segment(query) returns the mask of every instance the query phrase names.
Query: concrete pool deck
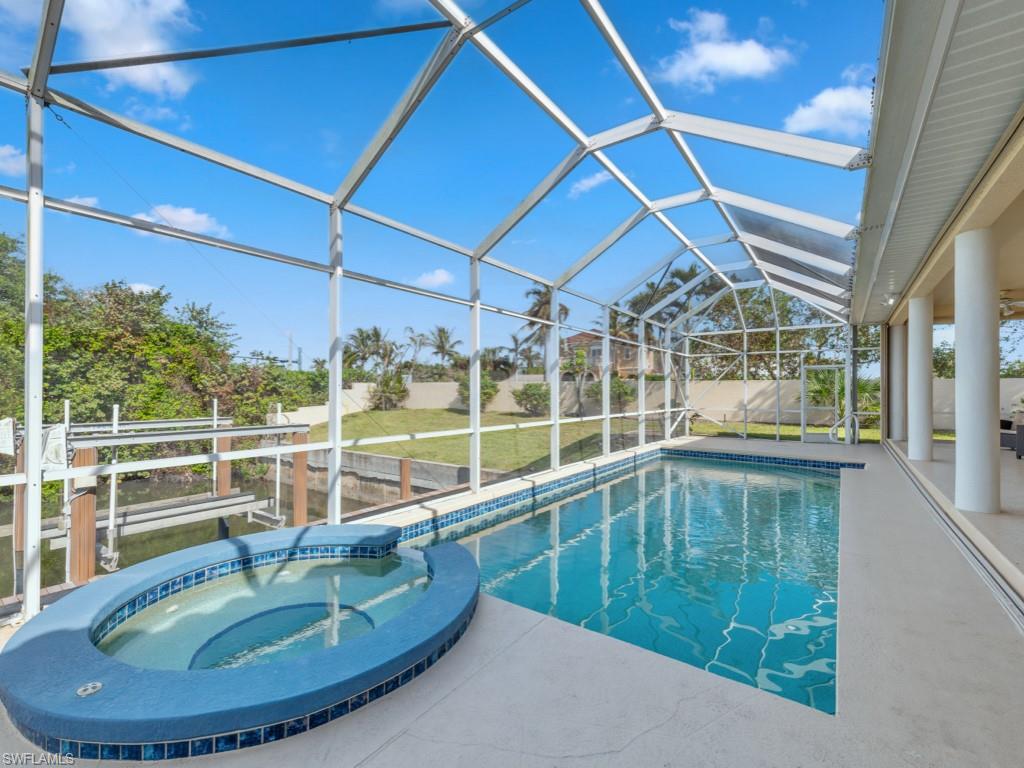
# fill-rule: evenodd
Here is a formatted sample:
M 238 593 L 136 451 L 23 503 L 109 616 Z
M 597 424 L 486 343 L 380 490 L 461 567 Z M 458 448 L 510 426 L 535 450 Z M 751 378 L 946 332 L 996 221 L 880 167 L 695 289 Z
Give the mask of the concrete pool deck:
M 934 512 L 889 455 L 879 446 L 828 446 L 696 437 L 686 443 L 691 448 L 867 462 L 866 470 L 843 470 L 841 509 L 837 716 L 833 717 L 634 646 L 492 598 L 482 597 L 473 626 L 459 645 L 422 678 L 337 723 L 276 744 L 177 763 L 193 765 L 478 766 L 626 765 L 713 766 L 1020 766 L 1024 747 L 1018 714 L 1024 711 L 1024 637 L 937 520 Z M 0 718 L 0 751 L 35 751 Z

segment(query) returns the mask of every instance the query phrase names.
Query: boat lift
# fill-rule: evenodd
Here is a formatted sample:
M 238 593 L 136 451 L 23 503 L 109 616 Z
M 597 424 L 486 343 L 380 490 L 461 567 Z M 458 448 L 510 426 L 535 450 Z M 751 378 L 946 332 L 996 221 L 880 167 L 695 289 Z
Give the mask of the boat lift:
M 244 515 L 248 521 L 279 529 L 287 521 L 280 511 L 280 461 L 275 463 L 275 496 L 263 498 L 231 486 L 231 460 L 219 460 L 211 463 L 211 490 L 168 499 L 124 505 L 118 503 L 118 473 L 109 474 L 109 504 L 106 517 L 96 517 L 97 476 L 86 476 L 64 481 L 62 514 L 42 520 L 42 539 L 50 541 L 50 548 L 66 550 L 66 580 L 74 585 L 84 584 L 95 576 L 98 550 L 100 567 L 109 572 L 119 568 L 118 542 L 121 537 L 217 519 L 221 539 L 229 535 L 228 517 Z M 115 405 L 110 422 L 71 423 L 66 401 L 64 424 L 50 425 L 46 461 L 51 469 L 97 466 L 99 450 L 109 450 L 112 464 L 118 463 L 118 450 L 124 447 L 208 440 L 215 455 L 230 452 L 234 439 L 255 438 L 277 442 L 290 434 L 293 444 L 308 443 L 309 424 L 288 424 L 278 413 L 272 424 L 236 427 L 229 418 L 218 417 L 216 402 L 210 417 L 140 421 L 119 421 L 119 407 Z M 306 489 L 307 454 L 299 451 L 292 456 L 293 525 L 306 525 L 308 520 Z M 16 493 L 13 524 L 0 527 L 0 536 L 13 535 L 16 577 L 20 573 L 24 540 L 24 495 Z M 130 462 L 133 471 L 139 471 L 138 462 Z M 20 592 L 20 579 L 16 579 L 16 592 Z

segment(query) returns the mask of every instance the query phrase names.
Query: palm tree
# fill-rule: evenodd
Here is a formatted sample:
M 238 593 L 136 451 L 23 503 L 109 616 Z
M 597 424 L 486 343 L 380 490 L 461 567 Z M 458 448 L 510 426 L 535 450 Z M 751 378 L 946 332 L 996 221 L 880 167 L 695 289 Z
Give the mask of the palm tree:
M 525 312 L 528 316 L 547 320 L 551 319 L 552 286 L 535 286 L 527 291 L 525 295 L 531 302 Z M 542 347 L 546 360 L 547 346 L 547 325 L 534 321 L 530 321 L 523 327 L 529 331 L 527 342 Z M 559 322 L 563 322 L 569 317 L 569 308 L 560 302 L 558 312 Z
M 353 366 L 365 366 L 376 355 L 380 337 L 380 328 L 374 327 L 373 329 L 357 328 L 349 335 L 346 343 L 347 353 Z
M 428 345 L 429 339 L 427 335 L 421 332 L 417 332 L 411 325 L 404 328 L 409 347 L 412 352 L 412 361 L 415 365 L 419 363 L 418 356 L 420 352 Z
M 510 334 L 511 345 L 503 348 L 511 353 L 511 359 L 513 375 L 513 380 L 518 383 L 518 375 L 520 363 L 524 361 L 524 350 L 527 349 L 526 340 L 515 333 Z
M 493 374 L 503 373 L 507 376 L 510 371 L 515 369 L 515 363 L 505 354 L 506 348 L 501 346 L 495 346 L 491 347 L 483 347 L 480 352 L 482 369 Z
M 456 348 L 462 344 L 461 340 L 455 339 L 454 336 L 455 330 L 439 325 L 434 328 L 430 333 L 428 343 L 431 349 L 443 364 L 450 361 L 454 362 L 456 352 Z

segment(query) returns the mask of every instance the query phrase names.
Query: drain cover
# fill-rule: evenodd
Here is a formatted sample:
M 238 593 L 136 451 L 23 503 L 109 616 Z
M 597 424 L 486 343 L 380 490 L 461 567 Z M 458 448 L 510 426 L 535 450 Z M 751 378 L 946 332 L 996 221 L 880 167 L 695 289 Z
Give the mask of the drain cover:
M 78 688 L 76 692 L 79 697 L 86 697 L 94 694 L 98 692 L 102 689 L 102 682 L 90 682 Z

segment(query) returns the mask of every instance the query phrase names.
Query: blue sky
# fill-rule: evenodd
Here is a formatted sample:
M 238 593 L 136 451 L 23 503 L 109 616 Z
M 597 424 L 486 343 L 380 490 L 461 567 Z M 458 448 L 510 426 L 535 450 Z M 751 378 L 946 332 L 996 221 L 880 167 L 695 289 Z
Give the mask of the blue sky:
M 54 87 L 319 188 L 332 192 L 443 33 L 431 32 L 217 60 L 54 77 Z M 837 0 L 781 0 L 772 3 L 605 0 L 605 8 L 668 108 L 864 145 L 884 4 Z M 353 201 L 473 248 L 573 146 L 568 137 L 475 49 L 467 46 L 456 59 Z M 321 205 L 67 113 L 68 129 L 47 115 L 47 192 L 316 260 L 326 260 L 327 214 Z M 242 353 L 256 348 L 283 355 L 291 332 L 308 361 L 326 348 L 326 284 L 321 275 L 49 212 L 46 237 L 47 265 L 82 287 L 117 278 L 140 287 L 165 285 L 177 302 L 212 303 L 238 330 Z M 374 0 L 343 3 L 199 0 L 68 0 L 56 61 L 260 41 L 437 18 L 426 1 Z M 583 130 L 591 134 L 645 114 L 647 110 L 580 5 L 569 0 L 534 0 L 491 28 L 492 37 Z M 553 278 L 638 207 L 633 199 L 589 159 L 508 236 L 493 255 Z M 690 143 L 716 185 L 853 223 L 857 220 L 864 176 L 695 138 Z M 352 217 L 345 217 L 346 267 L 463 296 L 468 295 L 468 260 Z M 346 329 L 379 323 L 400 339 L 406 326 L 450 325 L 467 341 L 467 309 L 346 281 Z M 693 190 L 697 185 L 664 134 L 656 134 L 610 149 L 608 155 L 651 198 Z M 573 284 L 601 297 L 643 263 L 660 258 L 675 242 L 663 229 L 646 221 Z M 12 72 L 28 63 L 38 10 L 31 0 L 0 0 L 0 67 Z M 0 184 L 23 185 L 24 102 L 16 93 L 0 92 Z M 484 301 L 519 308 L 529 282 L 485 267 Z M 719 233 L 725 228 L 704 205 L 681 210 L 672 217 L 692 238 Z M 484 313 L 484 344 L 505 344 L 518 322 Z M 0 200 L 0 230 L 20 235 L 25 228 L 22 206 Z M 505 5 L 505 0 L 476 0 L 463 7 L 480 19 Z M 587 326 L 595 310 L 578 301 L 571 320 Z

